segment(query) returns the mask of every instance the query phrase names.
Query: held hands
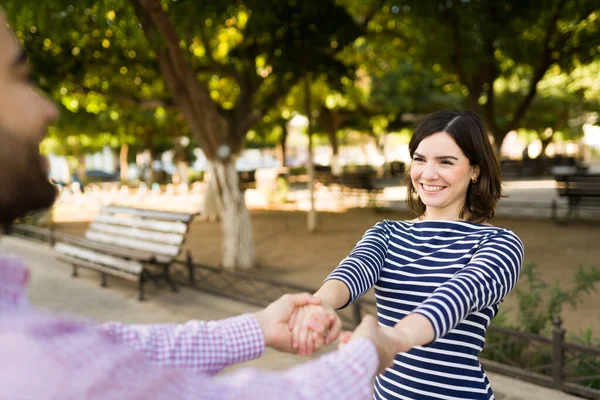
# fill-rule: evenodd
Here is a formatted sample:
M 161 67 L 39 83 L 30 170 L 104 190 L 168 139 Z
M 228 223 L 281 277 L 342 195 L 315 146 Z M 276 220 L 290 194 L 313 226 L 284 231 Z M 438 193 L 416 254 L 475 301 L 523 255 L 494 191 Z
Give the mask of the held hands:
M 302 355 L 309 355 L 324 345 L 330 344 L 339 337 L 341 347 L 353 340 L 360 338 L 365 338 L 371 341 L 377 350 L 379 361 L 379 373 L 391 366 L 397 353 L 407 351 L 416 344 L 409 334 L 409 330 L 398 327 L 379 326 L 374 316 L 366 315 L 359 326 L 352 332 L 346 332 L 340 335 L 342 324 L 340 319 L 332 308 L 321 300 L 307 293 L 300 294 L 286 294 L 262 310 L 254 314 L 259 323 L 264 336 L 266 345 L 280 351 Z
M 298 294 L 288 294 L 284 295 L 264 309 L 253 314 L 258 321 L 264 336 L 266 346 L 271 347 L 277 350 L 294 354 L 295 350 L 292 346 L 292 331 L 289 327 L 289 322 L 291 318 L 301 307 L 309 306 L 317 306 L 321 304 L 322 300 L 307 293 L 302 293 Z
M 342 323 L 334 309 L 323 301 L 320 305 L 309 305 L 297 308 L 291 317 L 289 323 L 289 328 L 292 332 L 292 345 L 293 349 L 297 350 L 298 355 L 310 355 L 324 345 L 328 345 L 338 338 L 341 331 Z
M 323 345 L 328 344 L 336 340 L 340 333 L 342 324 L 340 319 L 331 307 L 322 302 L 322 300 L 306 293 L 286 294 L 265 308 L 254 314 L 259 323 L 265 339 L 265 345 L 280 351 L 291 353 L 297 353 L 301 355 L 309 355 Z

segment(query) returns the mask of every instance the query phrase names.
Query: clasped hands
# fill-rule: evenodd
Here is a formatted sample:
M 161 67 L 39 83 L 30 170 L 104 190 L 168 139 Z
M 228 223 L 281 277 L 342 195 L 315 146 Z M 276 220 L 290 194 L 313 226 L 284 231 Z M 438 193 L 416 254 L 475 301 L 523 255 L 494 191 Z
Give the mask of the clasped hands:
M 411 346 L 408 342 L 408 338 L 402 331 L 389 327 L 379 326 L 375 318 L 369 315 L 365 316 L 359 326 L 352 332 L 345 332 L 341 334 L 342 324 L 341 320 L 333 308 L 321 300 L 307 293 L 285 295 L 262 310 L 254 314 L 260 325 L 264 336 L 266 345 L 280 351 L 302 355 L 309 355 L 323 346 L 331 343 L 340 337 L 340 347 L 359 338 L 364 338 L 370 340 L 376 348 L 379 359 L 379 372 L 392 365 L 394 357 L 398 352 L 407 351 Z

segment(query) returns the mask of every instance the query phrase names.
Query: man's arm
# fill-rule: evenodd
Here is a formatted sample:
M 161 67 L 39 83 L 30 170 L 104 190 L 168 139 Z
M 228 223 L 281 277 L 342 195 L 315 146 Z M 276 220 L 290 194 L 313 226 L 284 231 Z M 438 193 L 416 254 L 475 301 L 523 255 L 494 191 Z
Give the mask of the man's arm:
M 288 327 L 290 316 L 297 307 L 320 304 L 321 300 L 306 293 L 283 296 L 264 309 L 257 312 L 219 321 L 190 321 L 184 324 L 128 325 L 112 322 L 102 325 L 103 329 L 119 342 L 145 354 L 149 361 L 157 366 L 188 368 L 207 375 L 214 375 L 227 366 L 259 357 L 267 346 L 286 352 L 293 352 L 291 341 L 291 333 Z
M 371 384 L 378 362 L 374 346 L 365 339 L 350 344 L 340 351 L 285 372 L 241 371 L 231 375 L 215 378 L 199 375 L 190 371 L 162 368 L 149 364 L 138 352 L 116 343 L 92 327 L 88 329 L 68 322 L 35 323 L 34 330 L 8 332 L 0 330 L 0 374 L 3 378 L 0 384 L 0 398 L 23 399 L 43 398 L 48 400 L 79 399 L 99 400 L 120 398 L 135 399 L 150 398 L 158 400 L 241 399 L 253 400 L 298 399 L 314 400 L 325 399 L 369 399 L 371 395 Z M 45 334 L 41 337 L 38 331 L 43 326 Z
M 203 374 L 214 375 L 227 366 L 261 357 L 265 347 L 264 337 L 260 324 L 251 313 L 239 316 L 219 321 L 190 321 L 184 324 L 128 325 L 115 322 L 110 322 L 102 325 L 103 329 L 117 341 L 143 353 L 150 362 L 156 365 L 164 367 L 184 367 Z
M 361 338 L 350 343 L 340 350 L 332 352 L 317 359 L 300 365 L 285 371 L 264 371 L 249 369 L 243 369 L 237 372 L 216 378 L 217 384 L 225 384 L 230 395 L 226 398 L 277 399 L 372 399 L 373 379 L 379 365 L 377 353 L 374 345 L 367 339 Z

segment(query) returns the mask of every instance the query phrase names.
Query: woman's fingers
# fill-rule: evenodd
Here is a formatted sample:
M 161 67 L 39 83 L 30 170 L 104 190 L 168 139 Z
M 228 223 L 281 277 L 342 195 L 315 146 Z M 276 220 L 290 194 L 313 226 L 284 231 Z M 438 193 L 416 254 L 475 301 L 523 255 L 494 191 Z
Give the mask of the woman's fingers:
M 329 330 L 331 324 L 330 315 L 325 313 L 320 312 L 316 312 L 312 314 L 310 321 L 310 328 L 314 331 L 324 336 L 326 336 Z
M 340 334 L 342 326 L 342 324 L 341 320 L 337 315 L 326 338 L 325 343 L 328 344 L 332 343 L 333 341 L 337 339 Z
M 312 333 L 313 339 L 315 346 L 315 351 L 321 348 L 325 343 L 325 336 L 313 331 Z
M 288 321 L 288 328 L 291 330 L 293 330 L 294 326 L 295 326 L 296 318 L 298 314 L 298 309 L 299 311 L 300 307 L 295 307 Z
M 296 314 L 294 320 L 294 324 L 292 330 L 292 345 L 293 349 L 299 350 L 300 342 L 299 338 L 301 326 L 304 316 L 304 307 L 300 308 L 296 308 Z
M 309 312 L 305 312 L 301 321 L 299 325 L 300 325 L 298 337 L 298 344 L 299 342 L 298 353 L 300 355 L 307 355 L 307 339 L 309 334 L 308 321 L 309 323 L 310 314 Z
M 339 338 L 340 340 L 339 348 L 341 348 L 349 342 L 352 337 L 352 331 L 342 332 Z

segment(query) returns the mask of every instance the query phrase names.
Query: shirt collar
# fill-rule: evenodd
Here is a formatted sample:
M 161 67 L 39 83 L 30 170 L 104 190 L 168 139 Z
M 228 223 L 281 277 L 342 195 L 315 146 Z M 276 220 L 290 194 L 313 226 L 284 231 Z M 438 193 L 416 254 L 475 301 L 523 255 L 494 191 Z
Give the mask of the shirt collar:
M 14 311 L 22 308 L 27 305 L 27 299 L 26 290 L 29 279 L 29 269 L 22 259 L 13 255 L 0 255 L 0 313 Z

